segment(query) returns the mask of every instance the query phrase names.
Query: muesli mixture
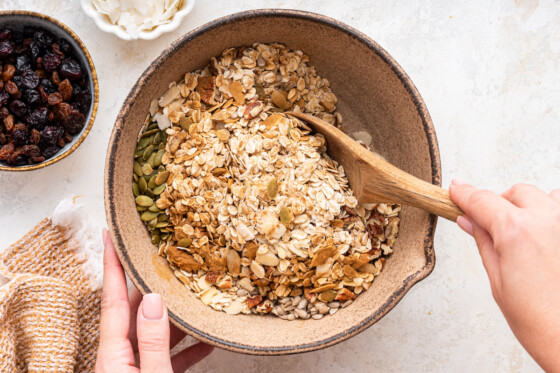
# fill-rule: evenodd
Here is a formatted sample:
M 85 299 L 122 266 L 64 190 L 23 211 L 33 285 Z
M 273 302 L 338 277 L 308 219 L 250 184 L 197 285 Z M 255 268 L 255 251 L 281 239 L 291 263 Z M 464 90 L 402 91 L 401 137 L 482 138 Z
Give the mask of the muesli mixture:
M 230 314 L 273 314 L 284 319 L 318 319 L 352 303 L 355 297 L 368 288 L 382 269 L 398 235 L 400 205 L 385 204 L 358 205 L 342 168 L 325 153 L 327 145 L 322 135 L 312 133 L 304 123 L 282 113 L 290 110 L 310 113 L 340 127 L 342 118 L 336 111 L 337 98 L 330 90 L 328 80 L 319 77 L 302 51 L 292 51 L 279 44 L 256 44 L 251 47 L 227 49 L 202 70 L 186 74 L 183 80 L 171 84 L 168 91 L 152 104 L 135 155 L 133 188 L 138 208 L 152 235 L 153 242 L 159 245 L 159 254 L 167 258 L 177 277 L 207 305 Z

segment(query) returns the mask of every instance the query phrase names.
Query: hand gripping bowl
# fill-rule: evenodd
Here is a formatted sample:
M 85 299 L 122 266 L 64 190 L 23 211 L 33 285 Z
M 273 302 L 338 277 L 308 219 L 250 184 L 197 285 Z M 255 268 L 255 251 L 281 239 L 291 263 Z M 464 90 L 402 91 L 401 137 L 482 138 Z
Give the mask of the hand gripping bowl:
M 205 65 L 211 57 L 219 54 L 226 48 L 262 42 L 279 42 L 307 54 L 320 75 L 330 80 L 333 91 L 339 98 L 338 106 L 348 132 L 364 130 L 372 135 L 374 149 L 396 166 L 422 179 L 437 185 L 441 182 L 440 160 L 435 132 L 427 110 L 418 92 L 406 74 L 388 53 L 367 36 L 337 21 L 317 14 L 287 10 L 257 10 L 227 16 L 205 25 L 185 35 L 168 47 L 145 71 L 134 86 L 124 103 L 116 121 L 109 144 L 105 172 L 105 205 L 109 228 L 121 262 L 133 282 L 143 293 L 156 292 L 162 294 L 173 322 L 184 331 L 203 341 L 228 350 L 250 354 L 273 355 L 311 351 L 333 345 L 351 337 L 371 326 L 393 308 L 412 286 L 430 274 L 435 264 L 433 237 L 437 218 L 415 208 L 403 207 L 401 214 L 401 228 L 394 252 L 370 288 L 356 299 L 353 304 L 328 317 L 319 320 L 289 321 L 274 317 L 247 315 L 230 316 L 206 306 L 174 276 L 165 259 L 158 256 L 148 233 L 137 212 L 131 186 L 133 156 L 138 134 L 146 116 L 152 99 L 159 97 L 166 91 L 169 83 Z

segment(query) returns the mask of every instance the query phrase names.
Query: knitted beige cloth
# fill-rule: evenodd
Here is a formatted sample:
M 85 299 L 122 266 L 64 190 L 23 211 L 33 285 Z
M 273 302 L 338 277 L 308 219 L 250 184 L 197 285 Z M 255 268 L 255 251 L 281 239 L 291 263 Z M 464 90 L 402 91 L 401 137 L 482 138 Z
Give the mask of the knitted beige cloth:
M 10 281 L 0 288 L 0 372 L 93 372 L 99 339 L 100 290 L 84 264 L 86 259 L 80 240 L 77 240 L 72 230 L 53 223 L 53 219 L 47 217 L 21 239 L 3 252 L 0 257 L 0 273 Z

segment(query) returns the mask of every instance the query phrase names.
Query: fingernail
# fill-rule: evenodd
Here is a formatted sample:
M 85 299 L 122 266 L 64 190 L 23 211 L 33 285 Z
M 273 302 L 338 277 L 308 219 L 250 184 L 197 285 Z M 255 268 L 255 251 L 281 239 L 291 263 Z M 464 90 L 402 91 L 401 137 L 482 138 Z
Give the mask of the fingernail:
M 162 318 L 163 314 L 163 307 L 162 300 L 160 294 L 154 293 L 144 295 L 142 302 L 142 309 L 143 315 L 146 319 L 153 320 L 158 320 Z
M 470 235 L 473 236 L 473 231 L 474 233 L 473 226 L 470 220 L 464 216 L 459 216 L 456 221 L 460 228 Z
M 107 238 L 108 232 L 106 228 L 103 228 L 102 231 L 102 239 L 104 246 L 106 246 L 107 240 Z
M 452 185 L 457 186 L 461 185 L 466 184 L 466 180 L 465 182 L 462 178 L 454 178 L 452 181 Z

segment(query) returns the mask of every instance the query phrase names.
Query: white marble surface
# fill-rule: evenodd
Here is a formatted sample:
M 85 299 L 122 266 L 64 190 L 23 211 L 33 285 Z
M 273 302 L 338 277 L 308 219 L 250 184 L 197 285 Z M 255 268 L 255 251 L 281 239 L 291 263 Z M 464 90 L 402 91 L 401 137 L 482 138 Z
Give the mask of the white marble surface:
M 441 152 L 444 185 L 448 185 L 452 177 L 462 177 L 476 185 L 500 191 L 517 182 L 534 183 L 547 191 L 560 185 L 560 107 L 560 3 L 553 1 L 435 1 L 427 2 L 346 0 L 254 1 L 200 0 L 179 29 L 154 41 L 125 42 L 99 31 L 81 11 L 77 0 L 2 0 L 0 9 L 26 9 L 40 11 L 60 19 L 77 32 L 88 47 L 96 64 L 100 83 L 100 107 L 91 134 L 73 155 L 46 169 L 24 173 L 0 173 L 0 230 L 3 247 L 16 240 L 42 218 L 50 214 L 59 200 L 69 194 L 85 195 L 91 215 L 104 225 L 103 194 L 103 167 L 108 138 L 120 105 L 138 76 L 163 48 L 182 34 L 215 18 L 242 10 L 269 7 L 294 8 L 318 12 L 338 19 L 366 33 L 383 46 L 409 74 L 423 96 L 435 124 Z M 535 372 L 538 367 L 515 339 L 494 302 L 474 243 L 453 224 L 440 219 L 435 240 L 437 263 L 432 275 L 414 287 L 386 317 L 362 334 L 329 349 L 301 355 L 280 357 L 251 357 L 218 350 L 191 371 L 198 372 L 328 372 L 483 371 Z

